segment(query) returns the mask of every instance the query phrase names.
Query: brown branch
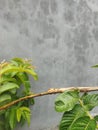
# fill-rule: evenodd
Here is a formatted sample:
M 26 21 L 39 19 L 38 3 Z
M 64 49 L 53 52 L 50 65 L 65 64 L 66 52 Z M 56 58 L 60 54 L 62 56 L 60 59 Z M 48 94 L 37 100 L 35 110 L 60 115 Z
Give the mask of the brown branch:
M 98 87 L 70 87 L 68 88 L 50 88 L 48 91 L 36 94 L 34 94 L 20 98 L 5 105 L 0 107 L 0 110 L 3 110 L 8 108 L 15 104 L 17 104 L 17 103 L 22 101 L 25 100 L 32 98 L 33 98 L 46 95 L 54 94 L 61 93 L 68 90 L 73 90 L 77 89 L 81 92 L 87 92 L 94 91 L 98 91 Z

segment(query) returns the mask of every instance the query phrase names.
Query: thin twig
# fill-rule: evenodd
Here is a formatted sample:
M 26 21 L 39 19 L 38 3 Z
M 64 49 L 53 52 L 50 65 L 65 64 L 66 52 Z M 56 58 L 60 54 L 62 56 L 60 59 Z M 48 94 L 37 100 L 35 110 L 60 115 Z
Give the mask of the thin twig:
M 50 88 L 48 91 L 36 94 L 34 94 L 20 98 L 5 105 L 0 107 L 0 110 L 3 110 L 8 108 L 15 104 L 17 104 L 17 103 L 22 101 L 25 100 L 33 98 L 42 96 L 47 95 L 53 94 L 62 93 L 65 91 L 69 90 L 73 90 L 77 89 L 81 92 L 87 92 L 94 91 L 98 91 L 98 87 L 70 87 L 66 88 Z

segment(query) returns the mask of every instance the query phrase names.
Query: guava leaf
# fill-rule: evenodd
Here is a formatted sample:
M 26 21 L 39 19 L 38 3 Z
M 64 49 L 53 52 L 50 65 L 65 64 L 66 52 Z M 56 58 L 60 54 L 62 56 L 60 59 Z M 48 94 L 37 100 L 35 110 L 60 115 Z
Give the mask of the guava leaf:
M 88 118 L 90 117 L 85 116 L 84 117 L 78 118 L 74 123 L 71 129 L 69 130 L 96 130 L 96 125 L 97 125 L 95 120 L 93 119 Z
M 16 114 L 17 112 L 16 116 L 17 114 L 17 121 L 20 122 L 22 117 L 26 120 L 27 120 L 29 126 L 30 124 L 30 117 L 31 113 L 30 115 L 30 109 L 27 107 L 20 107 L 19 109 L 18 107 Z
M 94 116 L 94 118 L 97 122 L 98 120 L 98 115 Z
M 28 94 L 30 91 L 30 87 L 31 87 L 28 75 L 26 74 L 28 73 L 24 73 L 22 72 L 17 74 L 18 77 L 21 81 L 25 88 L 25 92 Z
M 9 118 L 9 122 L 11 129 L 12 130 L 15 128 L 16 124 L 16 109 L 11 109 L 10 111 Z
M 64 113 L 60 123 L 59 130 L 71 130 L 72 126 L 77 119 L 86 115 L 86 113 L 84 109 L 83 110 L 83 106 L 82 108 L 78 103 L 71 111 L 67 112 Z
M 8 94 L 3 94 L 1 95 L 0 96 L 0 106 L 10 101 L 11 101 L 11 96 Z
M 98 64 L 97 64 L 93 66 L 91 67 L 93 68 L 98 68 Z
M 12 83 L 8 82 L 9 83 L 6 83 L 0 86 L 0 94 L 5 93 L 3 92 L 9 91 L 13 89 L 19 88 L 19 87 L 16 83 Z
M 55 101 L 55 108 L 57 112 L 64 112 L 72 110 L 74 106 L 75 106 L 79 99 L 79 91 L 77 90 L 73 90 L 75 91 L 67 91 L 66 93 L 66 91 L 58 96 Z
M 89 94 L 85 96 L 84 96 L 83 100 L 82 98 L 84 105 L 88 108 L 86 109 L 91 110 L 96 106 L 98 106 L 98 94 Z

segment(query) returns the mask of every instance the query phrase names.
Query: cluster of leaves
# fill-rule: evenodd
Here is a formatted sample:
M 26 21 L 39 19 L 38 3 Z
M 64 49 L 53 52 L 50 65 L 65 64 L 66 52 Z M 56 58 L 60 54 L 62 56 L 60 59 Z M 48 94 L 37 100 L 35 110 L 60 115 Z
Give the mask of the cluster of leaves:
M 24 96 L 30 95 L 31 94 L 30 89 L 31 86 L 30 85 L 29 74 L 33 76 L 34 80 L 37 80 L 38 77 L 33 66 L 32 66 L 30 61 L 29 60 L 25 60 L 20 58 L 15 58 L 9 61 L 10 62 L 5 62 L 5 61 L 0 64 L 0 107 L 1 107 L 7 104 Z M 15 126 L 16 128 L 17 123 L 19 123 L 23 125 L 25 122 L 26 120 L 29 126 L 30 122 L 30 115 L 31 115 L 29 106 L 32 104 L 34 104 L 34 99 L 28 99 L 30 100 L 25 100 L 20 102 L 5 110 L 1 110 L 0 113 L 0 130 L 14 130 Z
M 59 129 L 60 130 L 94 130 L 98 129 L 97 120 L 98 122 L 98 115 L 94 116 L 92 116 L 90 112 L 92 111 L 92 109 L 96 107 L 97 105 L 98 107 L 98 94 L 96 93 L 90 94 L 92 93 L 84 93 L 82 96 L 78 90 L 72 90 L 74 91 L 70 90 L 72 91 L 66 91 L 58 96 L 55 101 L 55 108 L 57 112 L 62 112 L 64 113 L 60 122 Z

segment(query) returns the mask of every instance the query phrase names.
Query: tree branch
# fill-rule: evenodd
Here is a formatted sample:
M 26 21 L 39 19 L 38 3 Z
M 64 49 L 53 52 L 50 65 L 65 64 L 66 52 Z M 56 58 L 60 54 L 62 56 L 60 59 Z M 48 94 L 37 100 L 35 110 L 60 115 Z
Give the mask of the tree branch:
M 98 91 L 98 87 L 69 87 L 67 88 L 50 88 L 48 91 L 36 94 L 34 94 L 20 98 L 5 105 L 0 107 L 0 111 L 8 108 L 15 104 L 17 104 L 17 103 L 22 101 L 25 100 L 32 98 L 38 97 L 41 96 L 53 94 L 62 93 L 65 91 L 70 90 L 76 90 L 77 89 L 81 92 L 87 92 L 94 91 Z

